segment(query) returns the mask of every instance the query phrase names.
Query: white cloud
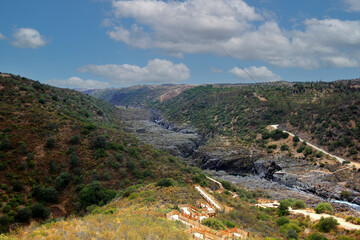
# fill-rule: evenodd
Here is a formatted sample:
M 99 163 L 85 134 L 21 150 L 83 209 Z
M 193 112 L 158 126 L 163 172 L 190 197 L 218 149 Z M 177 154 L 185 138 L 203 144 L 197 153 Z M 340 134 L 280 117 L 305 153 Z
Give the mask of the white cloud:
M 347 10 L 352 12 L 353 11 L 360 11 L 360 1 L 358 0 L 344 0 L 344 1 L 348 8 L 347 9 Z
M 107 78 L 115 83 L 123 85 L 132 85 L 142 83 L 165 83 L 178 82 L 186 80 L 190 78 L 190 71 L 187 66 L 182 63 L 178 64 L 175 64 L 167 60 L 155 59 L 148 62 L 147 66 L 143 67 L 135 65 L 130 65 L 126 64 L 120 65 L 113 64 L 101 65 L 89 65 L 79 68 L 78 71 L 83 72 L 90 72 L 94 74 L 99 76 L 103 76 Z
M 0 35 L 0 40 L 2 40 L 6 38 L 1 32 Z
M 255 60 L 266 61 L 274 66 L 283 67 L 293 67 L 311 69 L 333 65 L 337 67 L 350 67 L 359 66 L 360 58 L 360 21 L 344 21 L 337 19 L 309 19 L 298 25 L 302 30 L 291 30 L 281 29 L 275 20 L 266 20 L 266 16 L 256 12 L 255 8 L 250 6 L 242 0 L 187 0 L 181 1 L 135 0 L 113 0 L 113 10 L 116 20 L 127 18 L 133 19 L 135 23 L 129 27 L 121 25 L 111 27 L 107 32 L 111 39 L 122 42 L 132 46 L 144 49 L 156 48 L 165 50 L 168 54 L 181 57 L 187 53 L 210 53 L 220 55 L 228 55 L 245 60 Z M 343 57 L 343 61 L 328 60 L 339 56 Z M 344 64 L 347 60 L 348 64 Z
M 213 66 L 210 70 L 212 71 L 210 72 L 217 73 L 222 73 L 223 71 L 224 70 L 214 67 Z
M 78 77 L 70 77 L 72 78 L 64 79 L 56 79 L 48 80 L 47 83 L 58 87 L 69 88 L 78 88 L 93 89 L 106 88 L 110 86 L 110 84 L 106 82 L 104 82 L 93 80 L 84 80 Z
M 13 33 L 14 40 L 12 43 L 13 46 L 20 48 L 31 48 L 35 49 L 43 46 L 47 43 L 46 39 L 42 36 L 40 34 L 37 30 L 30 28 L 20 28 L 15 30 L 14 35 Z
M 275 74 L 266 67 L 265 66 L 257 67 L 253 66 L 251 67 L 242 69 L 235 67 L 234 68 L 229 70 L 229 72 L 235 75 L 239 80 L 246 81 L 265 82 L 269 82 L 280 81 L 281 77 Z

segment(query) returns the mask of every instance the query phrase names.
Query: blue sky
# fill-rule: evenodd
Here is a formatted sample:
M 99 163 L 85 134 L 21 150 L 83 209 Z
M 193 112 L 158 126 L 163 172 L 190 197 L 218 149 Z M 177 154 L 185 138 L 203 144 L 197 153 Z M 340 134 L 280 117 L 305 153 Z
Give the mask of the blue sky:
M 123 87 L 139 84 L 186 83 L 194 84 L 219 83 L 265 82 L 282 80 L 291 81 L 327 81 L 360 77 L 360 0 L 309 0 L 297 1 L 275 0 L 194 0 L 172 1 L 138 0 L 64 0 L 60 1 L 52 0 L 5 0 L 0 2 L 0 7 L 3 11 L 0 17 L 0 71 L 17 74 L 59 87 L 82 88 Z

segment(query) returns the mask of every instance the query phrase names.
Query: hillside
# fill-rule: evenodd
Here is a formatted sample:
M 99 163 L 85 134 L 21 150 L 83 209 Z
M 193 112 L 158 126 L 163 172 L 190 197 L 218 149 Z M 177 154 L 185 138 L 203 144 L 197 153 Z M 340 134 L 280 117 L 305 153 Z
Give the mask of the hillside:
M 327 83 L 322 82 L 312 83 L 266 84 L 227 87 L 208 85 L 190 89 L 170 100 L 165 102 L 152 102 L 151 107 L 160 109 L 169 120 L 194 125 L 205 134 L 219 134 L 227 136 L 237 136 L 247 141 L 256 141 L 263 146 L 269 133 L 264 127 L 271 124 L 279 124 L 282 128 L 296 133 L 306 140 L 311 141 L 333 153 L 342 155 L 354 160 L 359 160 L 360 142 L 360 101 L 359 80 L 339 81 Z M 263 136 L 263 141 L 257 137 L 260 132 Z
M 81 91 L 97 98 L 102 99 L 109 102 L 114 105 L 140 107 L 146 105 L 150 102 L 154 101 L 158 101 L 162 102 L 172 98 L 180 94 L 184 91 L 196 86 L 194 85 L 177 85 L 166 84 L 162 85 L 143 85 L 135 86 L 127 88 L 113 89 L 103 89 L 87 90 Z
M 191 179 L 191 175 L 198 170 L 186 166 L 182 161 L 141 142 L 131 135 L 120 130 L 122 124 L 119 119 L 118 110 L 108 103 L 72 90 L 55 88 L 44 84 L 18 76 L 2 74 L 0 80 L 0 153 L 1 211 L 0 215 L 1 227 L 0 231 L 6 231 L 8 227 L 18 223 L 26 223 L 31 216 L 38 219 L 45 219 L 49 217 L 57 218 L 67 216 L 73 213 L 83 214 L 90 205 L 103 205 L 114 197 L 118 191 L 134 184 L 153 181 L 168 176 L 180 181 Z M 23 213 L 26 217 L 22 218 Z

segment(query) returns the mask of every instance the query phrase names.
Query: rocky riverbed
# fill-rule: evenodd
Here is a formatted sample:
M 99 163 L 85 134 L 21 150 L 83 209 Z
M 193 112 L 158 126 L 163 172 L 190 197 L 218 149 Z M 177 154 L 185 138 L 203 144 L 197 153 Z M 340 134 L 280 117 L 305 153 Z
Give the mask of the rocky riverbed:
M 199 146 L 202 142 L 202 138 L 195 130 L 183 127 L 178 127 L 173 124 L 163 122 L 159 120 L 159 115 L 154 115 L 154 112 L 146 109 L 132 108 L 127 108 L 119 107 L 121 119 L 124 123 L 124 130 L 131 133 L 144 142 L 159 149 L 167 152 L 175 156 L 186 157 L 192 154 Z

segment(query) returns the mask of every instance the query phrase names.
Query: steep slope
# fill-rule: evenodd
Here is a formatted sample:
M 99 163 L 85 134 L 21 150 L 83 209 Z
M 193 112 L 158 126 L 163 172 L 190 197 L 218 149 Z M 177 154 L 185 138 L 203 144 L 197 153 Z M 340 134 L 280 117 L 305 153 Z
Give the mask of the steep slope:
M 194 125 L 205 134 L 218 134 L 230 136 L 237 136 L 248 141 L 256 141 L 265 145 L 258 137 L 258 133 L 268 136 L 269 132 L 264 128 L 270 124 L 278 124 L 282 127 L 300 135 L 305 139 L 319 145 L 333 153 L 348 157 L 356 160 L 360 157 L 359 153 L 360 149 L 360 100 L 359 79 L 350 81 L 340 81 L 328 83 L 320 82 L 316 83 L 266 84 L 243 86 L 201 86 L 187 90 L 176 97 L 165 102 L 153 102 L 151 107 L 160 109 L 170 120 Z
M 142 143 L 131 135 L 120 130 L 122 124 L 119 120 L 117 109 L 108 103 L 72 90 L 61 89 L 42 84 L 19 76 L 9 75 L 1 75 L 0 80 L 0 159 L 1 207 L 0 220 L 6 220 L 10 225 L 15 222 L 27 222 L 31 215 L 35 218 L 45 218 L 49 216 L 49 208 L 52 217 L 63 217 L 75 212 L 83 213 L 89 205 L 104 204 L 115 196 L 114 190 L 120 190 L 136 183 L 148 182 L 161 178 L 170 176 L 175 179 L 186 179 L 192 175 L 193 169 L 188 167 L 180 160 Z
M 184 91 L 191 88 L 195 87 L 195 85 L 177 85 L 165 84 L 163 85 L 140 85 L 127 88 L 113 89 L 106 89 L 88 90 L 82 91 L 85 93 L 100 99 L 106 100 L 114 105 L 140 107 L 146 105 L 152 101 L 158 101 L 162 102 L 172 98 L 180 94 Z

